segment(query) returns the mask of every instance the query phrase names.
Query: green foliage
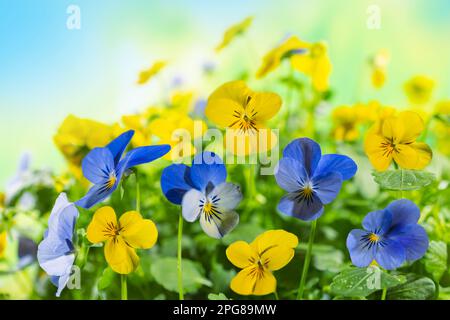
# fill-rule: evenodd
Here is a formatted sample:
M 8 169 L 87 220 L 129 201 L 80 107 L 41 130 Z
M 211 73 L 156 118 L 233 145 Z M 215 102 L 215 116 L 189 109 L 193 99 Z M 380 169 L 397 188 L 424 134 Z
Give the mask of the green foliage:
M 389 170 L 381 172 L 374 171 L 372 174 L 374 177 L 375 181 L 379 184 L 381 188 L 389 190 L 416 190 L 424 187 L 429 185 L 436 179 L 434 174 L 429 172 L 416 170 L 410 170 L 401 169 L 397 170 Z
M 151 267 L 151 272 L 156 281 L 167 290 L 175 292 L 178 292 L 177 271 L 177 259 L 173 257 L 162 257 L 155 260 Z M 199 264 L 187 259 L 183 259 L 182 264 L 183 285 L 185 293 L 194 293 L 202 286 L 212 287 L 212 283 L 204 277 L 204 270 Z
M 439 282 L 444 273 L 448 268 L 448 262 L 447 246 L 445 242 L 439 241 L 431 241 L 427 252 L 424 258 L 424 262 L 427 272 L 431 274 L 433 278 L 436 282 Z
M 434 283 L 431 279 L 417 275 L 409 274 L 407 277 L 407 281 L 404 283 L 388 290 L 387 295 L 387 300 L 423 300 L 430 299 L 434 297 L 436 288 Z
M 394 287 L 404 282 L 404 277 L 391 275 L 375 266 L 371 266 L 367 268 L 358 268 L 352 267 L 343 271 L 334 278 L 330 288 L 332 293 L 338 296 L 345 297 L 366 297 L 372 293 L 379 290 Z

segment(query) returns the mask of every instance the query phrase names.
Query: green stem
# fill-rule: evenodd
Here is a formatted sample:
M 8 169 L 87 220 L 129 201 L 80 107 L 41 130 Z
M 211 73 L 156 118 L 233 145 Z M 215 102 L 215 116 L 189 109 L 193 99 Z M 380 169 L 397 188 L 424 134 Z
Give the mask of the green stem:
M 279 300 L 279 297 L 277 291 L 275 290 L 274 292 L 275 300 Z
M 137 171 L 135 172 L 136 186 L 136 211 L 140 213 L 140 193 L 139 176 Z
M 251 164 L 247 164 L 245 168 L 246 188 L 247 197 L 251 200 L 253 200 L 255 196 L 256 192 L 255 181 L 255 166 Z
M 386 300 L 387 292 L 387 288 L 384 288 L 382 292 L 381 299 L 382 300 Z
M 127 276 L 125 274 L 121 274 L 121 300 L 128 300 L 127 293 Z
M 177 264 L 178 282 L 179 300 L 184 300 L 183 288 L 182 267 L 182 237 L 183 221 L 183 217 L 181 211 L 179 216 L 178 237 L 178 241 L 177 260 Z
M 316 230 L 317 224 L 317 219 L 311 222 L 311 230 L 308 243 L 308 246 L 302 272 L 301 278 L 297 295 L 297 300 L 302 300 L 307 276 L 310 263 L 312 254 L 312 249 Z

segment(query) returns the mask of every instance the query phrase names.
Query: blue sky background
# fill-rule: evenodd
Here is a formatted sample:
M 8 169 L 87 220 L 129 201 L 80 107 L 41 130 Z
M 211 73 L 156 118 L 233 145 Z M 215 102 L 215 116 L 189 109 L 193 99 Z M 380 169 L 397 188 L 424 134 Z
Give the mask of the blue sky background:
M 221 74 L 221 80 L 230 80 L 234 69 L 249 61 L 258 65 L 262 55 L 288 33 L 293 33 L 308 41 L 324 40 L 328 42 L 334 68 L 331 82 L 336 94 L 333 104 L 352 103 L 357 99 L 367 100 L 376 98 L 387 104 L 402 106 L 407 103 L 402 91 L 402 83 L 415 74 L 425 74 L 437 80 L 438 87 L 435 93 L 437 98 L 448 98 L 450 90 L 450 1 L 444 0 L 378 0 L 319 1 L 315 0 L 247 1 L 217 1 L 71 0 L 0 0 L 0 188 L 14 172 L 21 153 L 28 151 L 32 153 L 35 167 L 62 168 L 63 161 L 53 143 L 52 137 L 62 120 L 69 114 L 107 122 L 117 120 L 120 114 L 137 110 L 160 98 L 174 76 L 179 76 L 186 80 L 186 86 L 196 89 L 205 96 L 219 83 L 198 82 L 201 65 L 208 61 L 215 61 Z M 382 47 L 392 52 L 388 85 L 379 92 L 371 89 L 367 81 L 367 57 Z M 250 45 L 237 42 L 218 56 L 213 51 L 226 27 L 249 15 L 255 16 L 254 24 L 246 38 Z M 135 82 L 138 72 L 157 59 L 169 59 L 170 66 L 162 78 L 152 86 L 136 87 Z M 366 29 L 367 8 L 370 3 L 381 7 L 382 30 Z M 81 8 L 81 30 L 66 29 L 67 8 L 72 3 Z M 242 61 L 247 55 L 248 61 Z

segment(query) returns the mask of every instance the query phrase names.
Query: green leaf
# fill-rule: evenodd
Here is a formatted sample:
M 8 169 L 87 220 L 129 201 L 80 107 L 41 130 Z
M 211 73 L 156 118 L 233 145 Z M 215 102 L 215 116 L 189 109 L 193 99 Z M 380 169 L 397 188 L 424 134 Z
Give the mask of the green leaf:
M 165 257 L 155 260 L 151 267 L 151 272 L 156 281 L 167 290 L 175 292 L 178 292 L 178 282 L 177 263 L 177 259 L 173 257 Z M 190 260 L 183 259 L 182 264 L 183 287 L 185 293 L 194 293 L 203 285 L 211 287 L 212 283 L 204 277 L 204 271 L 201 265 Z
M 220 264 L 214 264 L 214 265 L 211 272 L 210 271 L 209 277 L 211 280 L 213 284 L 213 290 L 217 292 L 224 291 L 228 289 L 231 281 L 234 276 L 237 273 L 233 270 L 227 270 Z
M 447 269 L 447 258 L 448 260 L 447 251 L 447 246 L 445 242 L 439 241 L 431 241 L 428 250 L 425 255 L 424 260 L 425 267 L 428 273 L 430 273 L 435 281 L 439 282 L 444 273 Z
M 436 288 L 434 282 L 430 278 L 417 276 L 417 275 L 411 274 L 407 276 L 407 282 L 403 284 L 397 286 L 388 290 L 387 295 L 387 300 L 425 300 L 433 298 L 435 293 Z
M 106 268 L 105 268 L 97 284 L 98 290 L 104 290 L 110 286 L 116 274 L 109 266 Z
M 422 171 L 416 170 L 409 170 L 401 169 L 399 170 L 390 170 L 382 172 L 373 172 L 374 179 L 380 186 L 382 188 L 390 190 L 416 190 L 426 186 L 432 183 L 436 179 L 434 174 L 429 172 Z
M 330 286 L 331 291 L 335 296 L 350 297 L 365 297 L 376 291 L 387 288 L 397 286 L 405 280 L 401 277 L 390 275 L 376 266 L 370 266 L 367 268 L 358 268 L 352 267 L 343 271 L 334 278 Z
M 229 299 L 222 293 L 216 294 L 210 293 L 208 296 L 208 300 L 231 300 Z
M 314 260 L 313 260 L 315 268 L 321 271 L 338 272 L 340 271 L 343 264 L 344 258 L 342 251 L 330 247 L 330 250 L 322 252 L 322 253 L 314 255 Z

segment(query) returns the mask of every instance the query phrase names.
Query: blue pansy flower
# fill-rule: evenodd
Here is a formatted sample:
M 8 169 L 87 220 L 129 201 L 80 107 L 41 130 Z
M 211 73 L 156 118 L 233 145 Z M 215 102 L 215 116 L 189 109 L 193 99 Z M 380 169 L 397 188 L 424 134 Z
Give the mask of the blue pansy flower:
M 105 147 L 99 148 L 95 148 L 88 153 L 82 162 L 82 167 L 83 175 L 94 185 L 82 199 L 78 200 L 75 204 L 84 208 L 89 208 L 111 195 L 118 185 L 125 171 L 137 165 L 150 162 L 163 156 L 170 151 L 170 146 L 166 145 L 146 146 L 133 149 L 122 156 L 126 148 L 134 134 L 134 130 L 128 130 L 112 141 Z
M 287 215 L 295 217 L 305 221 L 314 220 L 321 216 L 325 205 L 333 201 L 339 193 L 343 181 L 352 178 L 357 170 L 357 166 L 352 159 L 344 155 L 332 154 L 322 155 L 320 146 L 314 141 L 308 138 L 300 138 L 293 141 L 286 146 L 283 152 L 283 156 L 280 160 L 275 170 L 275 174 L 276 180 L 279 186 L 289 193 L 280 200 L 278 206 L 278 210 Z
M 347 238 L 347 247 L 350 253 L 351 259 L 353 264 L 358 267 L 365 267 L 375 261 L 383 268 L 389 270 L 395 269 L 399 267 L 406 261 L 414 261 L 420 259 L 425 253 L 428 247 L 429 242 L 427 234 L 423 227 L 417 224 L 420 216 L 420 209 L 411 201 L 406 199 L 402 199 L 391 202 L 385 209 L 368 213 L 362 223 L 364 230 L 359 229 L 355 229 L 350 232 Z
M 58 287 L 56 295 L 58 298 L 65 287 L 69 279 L 75 258 L 75 252 L 73 242 L 74 229 L 79 213 L 75 205 L 69 202 L 65 193 L 61 193 L 57 199 L 50 215 L 48 222 L 48 228 L 44 234 L 44 238 L 38 247 L 37 257 L 40 266 L 50 277 L 52 283 Z
M 181 164 L 174 164 L 164 169 L 162 173 L 161 182 L 161 187 L 164 194 L 168 200 L 175 204 L 182 205 L 182 214 L 184 219 L 190 222 L 200 219 L 201 226 L 205 233 L 214 238 L 221 238 L 235 227 L 239 221 L 239 216 L 234 210 L 238 205 L 242 199 L 242 194 L 239 186 L 226 182 L 227 172 L 225 166 L 220 157 L 211 152 L 204 152 L 195 156 L 191 167 Z

